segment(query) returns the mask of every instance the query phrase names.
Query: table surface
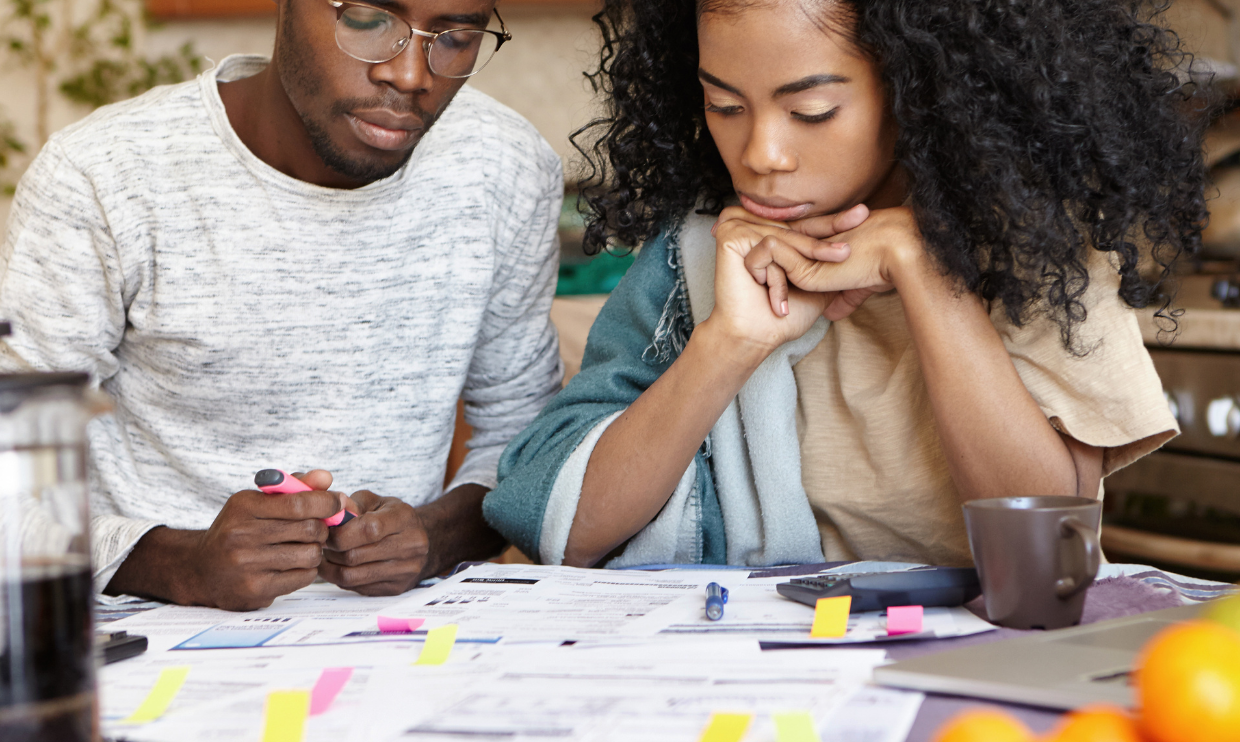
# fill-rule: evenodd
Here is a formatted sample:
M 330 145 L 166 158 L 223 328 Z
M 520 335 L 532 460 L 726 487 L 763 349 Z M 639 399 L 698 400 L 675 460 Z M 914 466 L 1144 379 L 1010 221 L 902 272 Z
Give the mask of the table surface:
M 1149 569 L 1101 580 L 1089 588 L 1081 624 L 1085 625 L 1105 620 L 1221 597 L 1236 590 L 1236 586 L 1186 579 L 1157 570 Z M 968 708 L 983 705 L 998 706 L 1022 721 L 1035 733 L 1040 734 L 1050 730 L 1064 713 L 1057 710 L 941 694 L 927 693 L 906 742 L 931 742 L 936 731 L 951 717 Z M 893 660 L 901 660 L 962 647 L 988 643 L 1025 635 L 1032 632 L 1003 628 L 986 633 L 950 639 L 900 642 L 888 645 L 888 655 Z M 984 617 L 984 608 L 980 598 L 968 607 Z
M 1237 590 L 1237 586 L 1185 578 L 1150 568 L 1133 570 L 1129 564 L 1127 573 L 1100 580 L 1087 593 L 1082 625 L 1182 604 L 1221 597 Z M 927 693 L 905 742 L 932 742 L 935 732 L 951 717 L 968 708 L 986 705 L 1000 707 L 1022 721 L 1037 734 L 1050 730 L 1064 713 L 1056 710 L 943 694 Z M 1000 628 L 993 631 L 958 638 L 890 642 L 883 645 L 891 659 L 896 661 L 957 648 L 999 641 L 1030 633 L 1022 630 Z M 118 605 L 97 605 L 96 628 L 102 631 L 108 623 L 163 604 L 147 602 Z M 969 605 L 970 609 L 984 617 L 984 607 L 980 598 Z M 817 644 L 815 648 L 830 651 L 831 647 Z

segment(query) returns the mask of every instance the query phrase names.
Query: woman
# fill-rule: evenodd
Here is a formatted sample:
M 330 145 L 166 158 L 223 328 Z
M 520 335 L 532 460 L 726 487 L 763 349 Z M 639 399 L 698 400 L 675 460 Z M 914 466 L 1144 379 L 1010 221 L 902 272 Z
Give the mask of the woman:
M 642 245 L 638 260 L 598 317 L 578 376 L 506 453 L 484 511 L 488 521 L 531 557 L 569 565 L 720 562 L 753 566 L 857 558 L 969 564 L 960 503 L 973 498 L 1041 494 L 1100 496 L 1102 479 L 1178 433 L 1138 330 L 1133 308 L 1147 306 L 1178 255 L 1196 250 L 1205 216 L 1199 122 L 1185 115 L 1191 98 L 1174 73 L 1181 56 L 1176 38 L 1152 23 L 1143 4 L 1113 0 L 770 0 L 610 0 L 597 18 L 605 41 L 599 81 L 611 108 L 590 155 L 596 168 L 587 245 Z M 1147 281 L 1137 269 L 1143 261 L 1157 276 Z

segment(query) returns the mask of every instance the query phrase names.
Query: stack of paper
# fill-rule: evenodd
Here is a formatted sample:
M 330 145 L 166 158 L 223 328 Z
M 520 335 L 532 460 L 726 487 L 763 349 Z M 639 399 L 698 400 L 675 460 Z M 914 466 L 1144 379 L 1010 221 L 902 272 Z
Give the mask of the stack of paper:
M 327 585 L 315 585 L 250 614 L 169 606 L 125 618 L 110 627 L 152 637 L 148 653 L 101 670 L 101 711 L 105 737 L 141 741 L 245 740 L 284 741 L 527 739 L 698 741 L 716 713 L 744 716 L 744 741 L 776 740 L 779 732 L 812 724 L 817 740 L 899 742 L 906 736 L 922 696 L 868 686 L 872 668 L 886 660 L 883 648 L 761 650 L 771 641 L 807 642 L 813 609 L 778 597 L 773 585 L 788 578 L 731 570 L 613 571 L 487 564 L 397 598 L 364 598 Z M 950 635 L 979 628 L 951 611 L 926 610 L 923 634 Z M 854 615 L 844 641 L 857 642 L 886 637 L 885 618 Z M 714 623 L 703 617 L 705 585 L 714 580 L 731 591 L 724 618 Z M 417 631 L 379 632 L 379 616 L 389 630 L 417 626 Z
M 993 626 L 963 608 L 926 608 L 921 633 L 888 636 L 885 614 L 876 612 L 851 615 L 845 637 L 813 640 L 809 635 L 814 613 L 811 607 L 778 596 L 776 585 L 789 579 L 787 575 L 751 576 L 747 570 L 671 570 L 660 572 L 590 570 L 543 566 L 486 564 L 475 567 L 414 595 L 387 610 L 386 615 L 424 619 L 427 627 L 456 622 L 464 635 L 479 640 L 519 641 L 669 634 L 701 634 L 742 636 L 783 643 L 855 643 L 903 639 L 946 638 L 994 630 Z M 704 613 L 704 587 L 711 582 L 719 582 L 731 591 L 724 620 L 712 621 Z M 848 566 L 851 571 L 877 570 L 874 562 Z M 919 565 L 882 564 L 878 567 L 905 569 Z

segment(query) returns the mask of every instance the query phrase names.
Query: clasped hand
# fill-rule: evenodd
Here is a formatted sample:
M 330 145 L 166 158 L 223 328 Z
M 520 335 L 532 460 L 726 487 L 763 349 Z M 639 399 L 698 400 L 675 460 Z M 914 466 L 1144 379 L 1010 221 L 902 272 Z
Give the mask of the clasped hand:
M 297 476 L 315 491 L 273 497 L 254 490 L 243 490 L 230 497 L 210 528 L 199 536 L 193 567 L 199 588 L 197 602 L 233 610 L 251 610 L 269 605 L 275 598 L 310 584 L 317 576 L 364 595 L 396 595 L 417 585 L 427 564 L 429 537 L 417 510 L 403 501 L 362 490 L 349 497 L 329 490 L 333 476 L 322 469 Z M 343 508 L 355 512 L 357 517 L 331 530 L 321 521 Z
M 924 249 L 911 209 L 900 207 L 870 211 L 862 204 L 837 214 L 813 217 L 788 224 L 761 219 L 737 206 L 723 210 L 713 230 L 717 241 L 716 284 L 716 311 L 738 334 L 774 347 L 804 334 L 819 314 L 833 321 L 849 316 L 871 295 L 893 289 L 911 266 L 924 264 Z M 770 307 L 770 313 L 755 311 L 760 293 Z

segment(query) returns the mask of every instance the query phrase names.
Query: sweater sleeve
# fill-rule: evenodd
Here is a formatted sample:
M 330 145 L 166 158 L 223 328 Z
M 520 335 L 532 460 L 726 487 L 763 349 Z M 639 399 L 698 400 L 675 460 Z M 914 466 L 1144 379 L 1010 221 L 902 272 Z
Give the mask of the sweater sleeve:
M 0 344 L 0 370 L 71 371 L 88 372 L 96 383 L 111 377 L 119 369 L 115 353 L 125 329 L 124 276 L 120 257 L 92 182 L 71 162 L 54 139 L 45 146 L 20 181 L 10 215 L 7 235 L 0 257 L 0 316 L 11 321 L 14 335 Z
M 13 336 L 0 341 L 0 372 L 29 371 L 72 371 L 89 373 L 96 385 L 113 376 L 119 368 L 115 353 L 124 333 L 126 318 L 126 281 L 121 258 L 93 183 L 69 158 L 54 138 L 38 155 L 19 184 L 9 220 L 6 239 L 0 253 L 0 316 L 12 322 Z M 92 492 L 92 558 L 96 589 L 101 591 L 140 538 L 159 522 L 133 519 L 104 512 L 96 492 Z
M 563 175 L 559 159 L 548 146 L 536 165 L 523 165 L 524 173 L 513 174 L 521 186 L 505 189 L 496 201 L 499 259 L 496 264 L 495 283 L 463 391 L 465 419 L 474 432 L 467 444 L 468 454 L 447 490 L 469 483 L 495 488 L 498 462 L 505 445 L 520 431 L 529 425 L 561 387 L 563 375 L 556 331 L 549 316 L 558 274 L 558 250 L 557 228 L 563 193 Z
M 499 464 L 499 485 L 484 499 L 483 512 L 486 520 L 529 557 L 539 559 L 544 517 L 559 473 L 590 432 L 634 402 L 675 361 L 660 354 L 647 354 L 660 323 L 665 302 L 676 286 L 676 275 L 669 265 L 666 241 L 662 237 L 644 247 L 632 267 L 606 302 L 590 331 L 580 372 L 524 432 L 517 436 L 505 450 Z

